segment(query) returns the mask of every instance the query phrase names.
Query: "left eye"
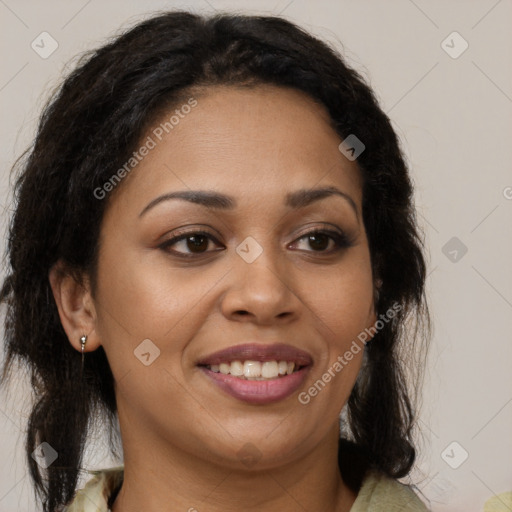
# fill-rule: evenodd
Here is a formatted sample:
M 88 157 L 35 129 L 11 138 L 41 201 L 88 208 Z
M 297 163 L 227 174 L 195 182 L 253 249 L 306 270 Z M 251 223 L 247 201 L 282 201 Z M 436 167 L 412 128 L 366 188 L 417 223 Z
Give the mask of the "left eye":
M 340 233 L 333 231 L 324 231 L 312 231 L 299 238 L 296 243 L 302 241 L 309 245 L 313 252 L 331 252 L 350 245 L 345 236 Z M 308 248 L 302 250 L 308 251 Z

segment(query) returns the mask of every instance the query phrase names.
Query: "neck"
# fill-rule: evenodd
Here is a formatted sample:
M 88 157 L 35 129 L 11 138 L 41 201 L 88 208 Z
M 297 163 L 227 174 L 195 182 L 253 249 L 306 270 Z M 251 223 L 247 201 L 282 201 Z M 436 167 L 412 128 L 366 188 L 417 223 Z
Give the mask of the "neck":
M 283 512 L 302 510 L 321 510 L 327 512 L 348 512 L 357 496 L 343 481 L 338 466 L 338 451 L 339 431 L 336 425 L 329 433 L 326 439 L 312 451 L 301 458 L 283 465 L 275 465 L 263 470 L 248 467 L 242 470 L 212 463 L 207 457 L 199 458 L 161 439 L 149 438 L 148 429 L 142 429 L 138 436 L 132 427 L 127 437 L 123 434 L 124 464 L 125 468 L 123 484 L 112 508 L 112 512 L 153 512 L 165 510 L 181 510 L 191 512 L 239 512 L 241 507 L 248 512 L 279 510 Z

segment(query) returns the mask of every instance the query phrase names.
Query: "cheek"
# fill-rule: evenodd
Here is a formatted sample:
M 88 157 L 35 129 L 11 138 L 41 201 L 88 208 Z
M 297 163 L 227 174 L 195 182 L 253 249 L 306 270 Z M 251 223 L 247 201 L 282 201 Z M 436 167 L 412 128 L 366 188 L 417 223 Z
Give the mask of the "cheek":
M 98 291 L 96 300 L 97 318 L 97 329 L 115 376 L 121 376 L 134 367 L 138 369 L 141 363 L 133 356 L 142 342 L 149 339 L 160 351 L 155 367 L 164 364 L 167 368 L 172 367 L 176 372 L 179 368 L 182 353 L 189 341 L 206 320 L 212 306 L 209 294 L 222 277 L 220 270 L 214 269 L 207 271 L 199 269 L 186 271 L 173 269 L 163 258 L 140 258 L 126 250 L 123 258 L 114 258 L 113 252 L 104 251 L 98 270 Z
M 305 390 L 304 400 L 315 400 L 313 407 L 332 410 L 333 415 L 338 414 L 348 398 L 361 368 L 364 351 L 364 344 L 359 337 L 373 322 L 373 292 L 371 268 L 369 258 L 361 253 L 336 272 L 316 277 L 314 284 L 303 291 L 304 297 L 308 297 L 308 305 L 316 319 L 317 328 L 326 343 L 323 351 L 319 356 L 319 363 L 311 379 L 311 386 Z
M 324 331 L 328 338 L 335 338 L 340 344 L 349 337 L 356 335 L 367 326 L 371 319 L 373 291 L 370 265 L 363 260 L 359 263 L 339 268 L 336 272 L 331 271 L 316 275 L 314 279 L 303 285 L 301 298 L 308 306 L 319 320 L 319 324 L 324 327 Z
M 324 282 L 318 281 L 319 287 L 308 291 L 314 315 L 318 331 L 325 342 L 322 352 L 318 354 L 318 362 L 311 376 L 308 384 L 298 397 L 300 403 L 307 406 L 309 411 L 316 411 L 315 417 L 321 416 L 335 421 L 349 397 L 358 375 L 363 361 L 364 344 L 357 338 L 368 326 L 372 295 L 371 280 L 367 280 L 364 274 L 354 273 Z
M 168 331 L 197 304 L 202 294 L 206 293 L 209 282 L 191 279 L 183 272 L 173 272 L 165 265 L 152 263 L 150 258 L 143 259 L 125 253 L 125 257 L 117 261 L 105 254 L 98 272 L 98 300 L 100 307 L 108 313 L 106 321 L 114 322 L 134 336 L 159 339 Z

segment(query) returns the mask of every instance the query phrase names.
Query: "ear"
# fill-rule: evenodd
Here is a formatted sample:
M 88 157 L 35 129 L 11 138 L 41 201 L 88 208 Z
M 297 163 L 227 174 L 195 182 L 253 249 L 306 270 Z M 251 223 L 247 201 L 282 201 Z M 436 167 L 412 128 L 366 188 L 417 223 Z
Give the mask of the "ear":
M 85 352 L 96 350 L 101 344 L 96 331 L 96 312 L 90 290 L 89 280 L 87 276 L 83 276 L 82 283 L 78 282 L 71 272 L 68 271 L 60 260 L 49 271 L 49 281 L 58 310 L 61 322 L 71 344 L 75 349 L 81 352 L 82 349 L 80 339 L 83 335 L 87 335 L 87 342 L 85 346 Z

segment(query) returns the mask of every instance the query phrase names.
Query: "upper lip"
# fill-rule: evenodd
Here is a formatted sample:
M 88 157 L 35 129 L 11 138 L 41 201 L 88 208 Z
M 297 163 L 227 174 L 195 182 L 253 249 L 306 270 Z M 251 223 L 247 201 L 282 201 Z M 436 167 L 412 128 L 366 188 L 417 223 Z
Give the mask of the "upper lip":
M 198 361 L 197 365 L 212 365 L 235 361 L 247 361 L 247 360 L 264 362 L 273 360 L 280 361 L 294 362 L 298 366 L 308 366 L 314 361 L 309 353 L 293 346 L 281 343 L 269 345 L 250 343 L 230 347 L 216 352 L 202 358 Z

